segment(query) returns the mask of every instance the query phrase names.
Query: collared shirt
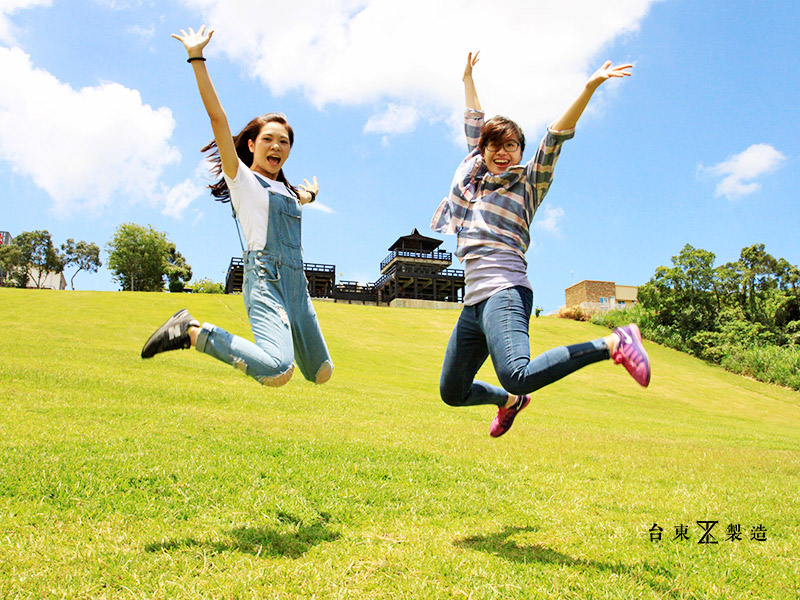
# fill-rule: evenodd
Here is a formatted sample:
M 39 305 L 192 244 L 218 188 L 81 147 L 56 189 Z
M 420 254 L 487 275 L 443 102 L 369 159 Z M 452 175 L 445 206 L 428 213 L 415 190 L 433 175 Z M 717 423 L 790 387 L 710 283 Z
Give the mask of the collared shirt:
M 465 128 L 469 152 L 456 171 L 449 196 L 442 201 L 431 221 L 431 228 L 440 233 L 457 235 L 456 256 L 462 261 L 468 256 L 481 256 L 500 250 L 511 250 L 523 258 L 530 244 L 529 227 L 535 213 L 551 185 L 553 173 L 563 142 L 574 136 L 574 129 L 559 132 L 549 129 L 528 164 L 511 166 L 501 175 L 492 175 L 488 170 L 478 147 L 484 116 L 483 112 L 467 109 L 465 113 Z

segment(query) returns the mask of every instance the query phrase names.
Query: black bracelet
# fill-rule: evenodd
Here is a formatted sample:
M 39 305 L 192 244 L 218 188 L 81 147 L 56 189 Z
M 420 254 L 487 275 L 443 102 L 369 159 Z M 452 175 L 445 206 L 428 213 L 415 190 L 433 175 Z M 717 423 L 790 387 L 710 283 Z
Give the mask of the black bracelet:
M 309 200 L 309 203 L 311 203 L 315 201 L 316 196 L 316 192 L 312 191 L 313 190 L 308 190 L 308 192 L 311 196 L 311 200 Z
M 207 59 L 201 56 L 199 57 L 191 57 L 187 59 L 187 62 L 192 63 L 190 62 L 197 61 L 201 61 L 205 62 L 206 60 Z

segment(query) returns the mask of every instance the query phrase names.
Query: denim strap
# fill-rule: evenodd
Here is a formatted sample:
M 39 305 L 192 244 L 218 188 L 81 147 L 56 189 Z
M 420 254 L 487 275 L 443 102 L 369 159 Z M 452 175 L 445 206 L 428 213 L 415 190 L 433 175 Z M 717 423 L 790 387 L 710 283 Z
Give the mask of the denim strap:
M 238 221 L 236 213 L 232 201 L 231 202 L 232 215 L 235 223 L 236 228 L 243 254 L 244 254 L 246 250 L 244 245 L 241 230 Z

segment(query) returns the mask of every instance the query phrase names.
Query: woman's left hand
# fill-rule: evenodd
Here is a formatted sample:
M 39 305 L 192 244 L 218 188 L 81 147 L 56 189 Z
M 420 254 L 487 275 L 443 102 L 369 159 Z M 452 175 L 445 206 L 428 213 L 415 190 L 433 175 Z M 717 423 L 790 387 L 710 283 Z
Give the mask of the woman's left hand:
M 608 60 L 590 77 L 587 83 L 587 86 L 594 90 L 607 80 L 613 77 L 619 78 L 631 75 L 630 69 L 633 68 L 633 64 L 625 64 L 614 66 L 612 66 L 612 62 Z
M 319 188 L 316 176 L 313 176 L 313 183 L 311 183 L 306 179 L 304 179 L 304 184 L 302 184 L 298 187 L 305 193 L 305 199 L 301 198 L 301 204 L 309 203 L 314 201 L 319 190 Z

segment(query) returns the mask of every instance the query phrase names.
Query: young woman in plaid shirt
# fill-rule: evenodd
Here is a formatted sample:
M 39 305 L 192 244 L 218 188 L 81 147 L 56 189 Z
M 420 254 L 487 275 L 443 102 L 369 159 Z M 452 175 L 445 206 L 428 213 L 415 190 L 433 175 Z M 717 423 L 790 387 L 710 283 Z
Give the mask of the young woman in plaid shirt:
M 637 326 L 633 324 L 615 329 L 610 335 L 588 342 L 555 348 L 531 359 L 528 330 L 533 298 L 532 288 L 527 278 L 525 255 L 530 242 L 529 229 L 533 217 L 549 188 L 562 143 L 573 136 L 576 124 L 596 89 L 609 78 L 630 76 L 631 64 L 612 66 L 609 60 L 592 75 L 577 98 L 562 116 L 551 125 L 529 163 L 521 164 L 525 143 L 524 133 L 516 123 L 504 117 L 494 117 L 485 123 L 472 75 L 479 54 L 469 53 L 463 78 L 466 101 L 465 124 L 469 153 L 456 170 L 449 196 L 442 201 L 432 220 L 431 227 L 438 232 L 457 235 L 457 257 L 465 263 L 466 287 L 462 312 L 449 340 L 440 379 L 440 391 L 443 401 L 452 406 L 497 405 L 499 410 L 490 427 L 490 436 L 499 437 L 510 429 L 517 414 L 529 404 L 531 393 L 589 364 L 610 358 L 623 365 L 640 385 L 648 386 L 650 378 L 650 363 Z M 490 355 L 502 388 L 474 379 L 476 373 Z

